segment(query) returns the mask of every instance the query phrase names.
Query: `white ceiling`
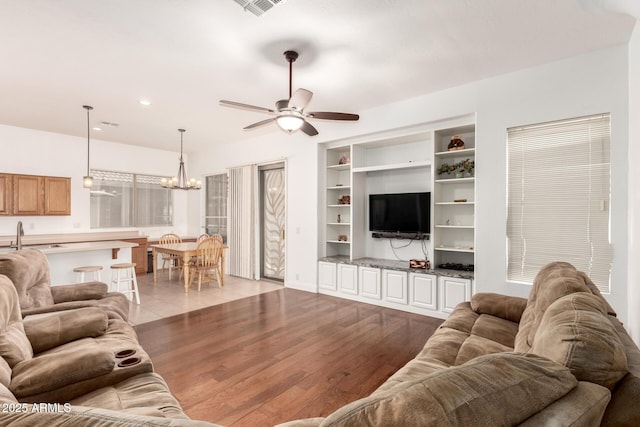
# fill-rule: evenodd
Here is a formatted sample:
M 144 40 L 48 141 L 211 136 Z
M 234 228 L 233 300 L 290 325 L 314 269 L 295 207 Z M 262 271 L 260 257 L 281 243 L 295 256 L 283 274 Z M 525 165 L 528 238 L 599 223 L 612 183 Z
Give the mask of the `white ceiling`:
M 629 16 L 615 13 L 591 13 L 580 7 L 576 0 L 288 0 L 258 18 L 230 0 L 0 0 L 0 123 L 86 137 L 86 114 L 81 105 L 93 105 L 92 122 L 108 121 L 120 124 L 92 134 L 92 138 L 179 151 L 179 128 L 186 128 L 185 153 L 207 145 L 249 138 L 260 132 L 281 132 L 276 126 L 245 132 L 241 128 L 268 116 L 220 106 L 220 98 L 271 108 L 276 100 L 288 97 L 288 65 L 281 54 L 288 49 L 298 50 L 301 56 L 294 65 L 293 86 L 310 89 L 314 94 L 309 110 L 362 113 L 365 109 L 629 41 L 636 20 Z M 137 101 L 143 97 L 152 101 L 152 107 L 142 107 Z M 313 122 L 322 135 L 323 122 Z

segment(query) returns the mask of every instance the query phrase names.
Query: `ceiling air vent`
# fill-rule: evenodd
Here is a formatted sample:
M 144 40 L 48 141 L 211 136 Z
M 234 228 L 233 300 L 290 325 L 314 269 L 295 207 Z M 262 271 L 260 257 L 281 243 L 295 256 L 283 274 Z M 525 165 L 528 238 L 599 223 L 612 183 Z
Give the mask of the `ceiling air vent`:
M 274 6 L 280 4 L 285 0 L 233 0 L 237 3 L 243 7 L 245 11 L 248 11 L 252 13 L 256 16 L 260 16 L 269 10 Z

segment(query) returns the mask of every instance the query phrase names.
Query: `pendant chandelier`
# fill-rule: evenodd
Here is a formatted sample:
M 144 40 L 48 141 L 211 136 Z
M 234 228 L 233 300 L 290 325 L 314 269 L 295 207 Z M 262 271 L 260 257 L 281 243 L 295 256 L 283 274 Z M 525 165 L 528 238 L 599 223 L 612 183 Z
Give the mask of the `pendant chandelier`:
M 183 135 L 186 129 L 177 129 L 180 133 L 181 149 L 180 153 L 179 166 L 177 175 L 169 179 L 167 178 L 161 178 L 161 186 L 166 188 L 173 189 L 189 190 L 201 188 L 201 181 L 193 178 L 189 179 L 187 177 L 183 159 Z
M 93 178 L 90 174 L 90 112 L 93 108 L 92 106 L 84 105 L 83 107 L 87 112 L 87 174 L 83 178 L 83 188 L 91 188 L 93 185 Z

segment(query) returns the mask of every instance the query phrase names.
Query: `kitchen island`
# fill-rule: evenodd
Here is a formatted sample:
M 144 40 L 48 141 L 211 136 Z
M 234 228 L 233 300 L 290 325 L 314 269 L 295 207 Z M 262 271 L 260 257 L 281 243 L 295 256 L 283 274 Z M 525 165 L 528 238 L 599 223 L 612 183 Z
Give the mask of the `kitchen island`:
M 95 233 L 75 233 L 55 235 L 25 235 L 22 240 L 23 249 L 33 249 L 40 250 L 46 255 L 50 265 L 51 286 L 73 283 L 78 281 L 77 275 L 72 271 L 76 267 L 94 265 L 102 266 L 101 280 L 108 283 L 110 278 L 110 265 L 118 263 L 127 263 L 132 262 L 132 249 L 140 246 L 135 241 L 138 236 L 138 232 L 99 232 Z M 4 247 L 0 247 L 0 251 L 7 251 L 16 250 L 9 247 L 9 239 L 0 237 L 0 244 L 5 243 Z M 146 246 L 143 251 L 146 253 Z M 125 239 L 134 241 L 125 241 Z

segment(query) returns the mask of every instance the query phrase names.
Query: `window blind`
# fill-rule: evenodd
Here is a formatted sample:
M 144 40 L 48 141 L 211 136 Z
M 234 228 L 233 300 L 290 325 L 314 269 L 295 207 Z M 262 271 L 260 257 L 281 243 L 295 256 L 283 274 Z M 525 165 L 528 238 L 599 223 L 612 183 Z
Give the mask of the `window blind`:
M 514 282 L 531 283 L 542 266 L 552 261 L 566 261 L 587 274 L 603 293 L 609 293 L 612 252 L 610 240 L 610 114 L 597 115 L 508 129 L 508 193 L 507 242 L 508 256 L 507 279 Z

